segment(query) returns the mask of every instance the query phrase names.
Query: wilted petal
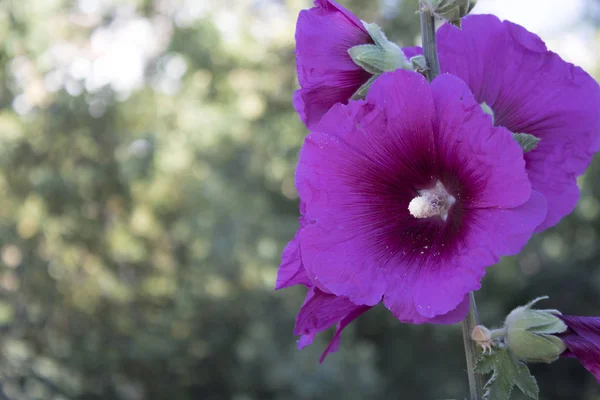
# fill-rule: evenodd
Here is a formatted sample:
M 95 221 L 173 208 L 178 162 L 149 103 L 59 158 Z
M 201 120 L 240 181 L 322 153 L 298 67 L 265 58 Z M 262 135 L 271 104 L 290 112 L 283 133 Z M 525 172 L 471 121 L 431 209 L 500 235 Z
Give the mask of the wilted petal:
M 320 361 L 322 362 L 328 353 L 337 351 L 342 331 L 348 324 L 372 307 L 365 306 L 357 306 L 346 298 L 337 296 L 324 292 L 317 288 L 311 288 L 307 294 L 305 301 L 297 317 L 294 333 L 302 336 L 298 343 L 300 349 L 304 347 L 312 342 L 316 333 L 323 331 L 336 324 L 337 324 L 336 331 L 329 345 L 324 352 Z

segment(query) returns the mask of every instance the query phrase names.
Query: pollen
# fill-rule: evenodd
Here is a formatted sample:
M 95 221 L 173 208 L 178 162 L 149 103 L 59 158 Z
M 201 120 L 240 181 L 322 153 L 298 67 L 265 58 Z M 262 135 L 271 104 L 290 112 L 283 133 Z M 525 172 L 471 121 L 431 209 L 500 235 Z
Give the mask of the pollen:
M 419 190 L 419 196 L 412 199 L 408 206 L 409 211 L 411 215 L 418 219 L 438 217 L 445 221 L 447 220 L 448 214 L 451 207 L 455 204 L 456 200 L 453 196 L 448 193 L 442 183 L 439 180 L 434 187 L 429 189 Z

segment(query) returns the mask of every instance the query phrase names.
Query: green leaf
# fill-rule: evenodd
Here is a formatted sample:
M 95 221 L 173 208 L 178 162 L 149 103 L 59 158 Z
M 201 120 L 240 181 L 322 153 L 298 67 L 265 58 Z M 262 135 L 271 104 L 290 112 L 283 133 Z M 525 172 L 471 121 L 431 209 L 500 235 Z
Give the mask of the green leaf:
M 513 137 L 519 144 L 522 148 L 524 153 L 534 150 L 537 146 L 541 139 L 529 134 L 525 133 L 513 133 Z
M 489 354 L 483 355 L 478 359 L 475 370 L 479 373 L 486 374 L 492 372 L 492 375 L 484 387 L 484 400 L 509 400 L 514 386 L 517 386 L 524 394 L 533 399 L 539 399 L 539 389 L 535 379 L 530 373 L 528 367 L 524 364 L 516 360 L 508 348 L 497 348 Z

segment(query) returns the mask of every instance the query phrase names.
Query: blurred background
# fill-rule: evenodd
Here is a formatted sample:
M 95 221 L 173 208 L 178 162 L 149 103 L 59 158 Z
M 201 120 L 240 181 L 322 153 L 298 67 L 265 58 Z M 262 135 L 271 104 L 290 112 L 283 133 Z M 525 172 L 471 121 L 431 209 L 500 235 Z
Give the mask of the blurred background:
M 298 201 L 292 178 L 298 151 L 306 132 L 290 104 L 296 84 L 293 50 L 295 22 L 299 9 L 311 7 L 308 0 L 0 0 L 0 400 L 203 400 L 462 399 L 468 393 L 460 326 L 401 325 L 382 307 L 363 315 L 345 331 L 340 351 L 319 365 L 317 360 L 332 332 L 322 334 L 311 347 L 298 352 L 291 329 L 305 293 L 302 287 L 273 292 L 281 250 L 297 229 Z M 520 257 L 509 258 L 490 270 L 477 297 L 483 323 L 497 325 L 512 308 L 544 293 L 553 296 L 545 305 L 569 314 L 600 315 L 600 159 L 580 181 L 583 195 L 576 211 L 556 227 L 534 238 Z M 550 48 L 599 77 L 600 17 L 598 3 L 588 0 L 480 0 L 475 12 L 492 12 L 519 23 L 542 36 Z M 407 46 L 419 43 L 416 0 L 339 0 L 364 20 L 379 22 L 392 40 Z M 600 400 L 600 386 L 576 360 L 562 360 L 551 365 L 533 366 L 545 400 Z

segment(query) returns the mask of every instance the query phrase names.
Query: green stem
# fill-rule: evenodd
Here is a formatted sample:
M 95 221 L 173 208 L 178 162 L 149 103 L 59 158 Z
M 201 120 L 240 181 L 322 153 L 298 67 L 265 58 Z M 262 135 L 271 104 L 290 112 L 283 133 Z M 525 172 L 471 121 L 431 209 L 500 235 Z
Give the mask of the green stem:
M 481 400 L 483 395 L 483 383 L 482 376 L 475 373 L 475 364 L 477 357 L 477 352 L 476 343 L 471 338 L 471 332 L 475 326 L 479 325 L 479 318 L 475 301 L 474 295 L 471 291 L 470 296 L 470 306 L 469 313 L 462 323 L 462 331 L 467 365 L 467 369 L 470 392 L 470 400 Z
M 426 5 L 420 4 L 421 11 L 420 14 L 421 32 L 423 49 L 428 69 L 424 72 L 429 82 L 430 82 L 440 74 L 440 67 L 438 57 L 436 44 L 435 21 L 433 15 Z

